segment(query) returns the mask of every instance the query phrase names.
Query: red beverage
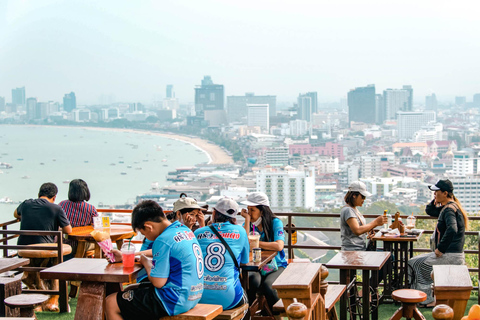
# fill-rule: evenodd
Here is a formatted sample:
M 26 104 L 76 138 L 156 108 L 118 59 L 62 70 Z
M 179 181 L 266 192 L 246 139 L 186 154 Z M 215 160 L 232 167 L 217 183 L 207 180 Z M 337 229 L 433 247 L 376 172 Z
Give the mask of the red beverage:
M 134 266 L 135 260 L 135 256 L 134 252 L 122 252 L 123 267 L 126 268 L 131 268 Z

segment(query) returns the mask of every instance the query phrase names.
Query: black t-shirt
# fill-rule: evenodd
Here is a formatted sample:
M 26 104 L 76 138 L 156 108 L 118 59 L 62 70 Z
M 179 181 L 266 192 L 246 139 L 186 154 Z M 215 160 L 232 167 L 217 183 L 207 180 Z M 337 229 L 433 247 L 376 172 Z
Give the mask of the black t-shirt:
M 61 207 L 55 204 L 51 203 L 46 199 L 42 198 L 32 199 L 26 200 L 17 207 L 17 213 L 21 218 L 21 223 L 20 230 L 56 231 L 71 224 L 70 223 L 65 213 Z M 34 236 L 20 235 L 17 242 L 19 245 L 23 245 L 39 243 L 54 243 L 54 236 Z

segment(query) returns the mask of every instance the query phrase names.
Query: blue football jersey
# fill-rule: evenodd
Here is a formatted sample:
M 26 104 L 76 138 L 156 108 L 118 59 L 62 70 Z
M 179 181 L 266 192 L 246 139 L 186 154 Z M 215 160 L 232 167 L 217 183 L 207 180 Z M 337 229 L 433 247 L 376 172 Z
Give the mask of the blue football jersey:
M 228 251 L 217 237 L 208 226 L 196 230 L 195 234 L 201 247 L 205 263 L 204 282 L 204 291 L 201 299 L 201 303 L 212 304 L 221 304 L 225 311 L 230 309 L 238 304 L 242 298 L 243 294 L 243 290 L 239 278 L 239 273 L 231 256 Z M 238 265 L 249 262 L 249 246 L 248 237 L 244 228 L 240 226 L 227 222 L 212 224 L 222 236 L 230 247 L 238 263 Z
M 285 236 L 283 224 L 281 220 L 277 218 L 274 218 L 272 222 L 273 226 L 273 241 L 271 239 L 271 242 L 281 240 L 285 242 Z M 282 251 L 279 251 L 275 258 L 278 267 L 287 267 L 288 264 L 285 255 L 284 249 L 280 250 Z M 261 232 L 260 233 L 260 241 L 266 241 L 265 233 L 263 231 Z
M 162 302 L 169 315 L 177 315 L 185 312 L 193 308 L 200 300 L 203 290 L 203 284 L 204 262 L 201 249 L 197 240 L 191 230 L 177 221 L 166 228 L 154 241 L 152 250 L 153 256 L 153 266 L 151 270 L 150 276 L 157 278 L 167 278 L 167 283 L 161 288 L 156 288 L 157 295 Z
M 144 251 L 147 250 L 152 249 L 154 241 L 151 241 L 145 238 L 144 239 L 140 251 Z M 138 283 L 145 279 L 148 279 L 148 277 L 147 273 L 145 269 L 141 269 L 137 275 L 137 283 Z

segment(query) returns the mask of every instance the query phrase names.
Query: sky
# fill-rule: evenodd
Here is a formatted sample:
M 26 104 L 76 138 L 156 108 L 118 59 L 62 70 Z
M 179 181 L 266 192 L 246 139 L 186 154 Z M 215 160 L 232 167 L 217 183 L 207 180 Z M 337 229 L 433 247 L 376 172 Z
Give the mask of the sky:
M 422 103 L 425 95 L 435 93 L 439 100 L 453 100 L 455 96 L 466 96 L 470 102 L 474 93 L 480 93 L 480 24 L 478 20 L 479 3 L 475 1 L 417 0 L 394 1 L 390 0 L 298 0 L 294 1 L 254 0 L 231 1 L 219 0 L 99 1 L 81 0 L 1 0 L 0 5 L 0 96 L 11 102 L 11 88 L 26 86 L 26 97 L 36 97 L 41 101 L 61 101 L 64 94 L 74 90 L 79 105 L 98 103 L 100 95 L 113 95 L 118 102 L 138 102 L 149 103 L 165 97 L 165 85 L 172 84 L 181 103 L 194 102 L 194 86 L 199 85 L 204 75 L 210 75 L 214 83 L 225 85 L 225 96 L 253 92 L 260 95 L 277 95 L 277 101 L 294 101 L 300 92 L 318 91 L 319 102 L 335 102 L 346 96 L 350 89 L 375 83 L 377 94 L 388 88 L 400 88 L 405 84 L 413 85 L 415 102 Z

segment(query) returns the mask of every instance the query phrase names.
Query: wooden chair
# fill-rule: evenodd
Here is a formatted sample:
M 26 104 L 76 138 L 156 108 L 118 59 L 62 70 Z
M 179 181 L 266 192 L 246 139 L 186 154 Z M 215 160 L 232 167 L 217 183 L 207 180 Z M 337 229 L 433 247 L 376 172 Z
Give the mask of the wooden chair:
M 402 305 L 394 314 L 389 320 L 398 320 L 404 317 L 408 319 L 414 318 L 415 320 L 425 319 L 418 309 L 417 310 L 416 304 L 424 301 L 427 299 L 427 295 L 424 292 L 412 289 L 400 289 L 392 292 L 392 297 L 393 299 L 402 303 Z
M 161 320 L 212 320 L 216 317 L 222 313 L 223 309 L 221 305 L 201 304 L 197 304 L 195 307 L 187 312 L 174 316 L 162 317 Z
M 28 279 L 33 279 L 30 284 L 29 288 L 22 291 L 25 294 L 40 294 L 57 295 L 60 312 L 68 312 L 67 281 L 54 282 L 54 286 L 51 290 L 40 284 L 41 283 L 37 272 L 47 268 L 47 263 L 57 264 L 63 262 L 63 256 L 71 251 L 71 247 L 63 244 L 63 231 L 44 231 L 22 230 L 0 230 L 0 234 L 3 235 L 0 239 L 0 250 L 3 249 L 3 257 L 14 257 L 17 253 L 11 254 L 8 250 L 14 250 L 18 251 L 27 250 L 22 253 L 26 256 L 32 256 L 30 265 L 18 268 L 18 271 L 24 272 L 24 278 L 28 277 L 30 273 L 34 275 Z M 12 245 L 8 244 L 8 240 L 16 239 L 20 235 L 29 235 L 54 236 L 58 242 L 32 245 Z M 40 285 L 35 285 L 36 282 Z
M 29 317 L 35 319 L 37 319 L 34 312 L 34 308 L 39 305 L 43 303 L 49 298 L 47 295 L 37 294 L 22 294 L 18 295 L 12 296 L 5 299 L 5 303 L 8 307 L 13 308 L 20 308 L 20 317 Z

